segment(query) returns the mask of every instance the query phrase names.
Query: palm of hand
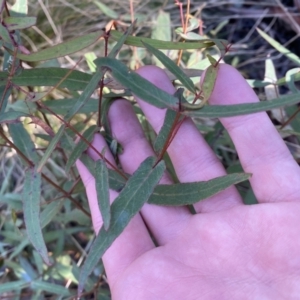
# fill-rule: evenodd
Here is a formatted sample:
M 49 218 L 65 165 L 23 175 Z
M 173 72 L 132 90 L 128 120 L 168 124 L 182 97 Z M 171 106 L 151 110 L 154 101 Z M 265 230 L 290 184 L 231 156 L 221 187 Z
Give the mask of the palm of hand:
M 231 187 L 212 197 L 194 205 L 197 214 L 192 216 L 185 207 L 162 207 L 146 204 L 102 257 L 114 300 L 119 299 L 168 299 L 172 300 L 181 299 L 299 299 L 300 291 L 300 237 L 299 233 L 300 221 L 299 215 L 300 175 L 299 168 L 265 112 L 251 115 L 227 118 L 220 120 L 228 132 L 235 146 L 244 171 L 253 174 L 250 183 L 260 205 L 245 206 L 235 187 Z M 172 161 L 180 182 L 203 181 L 226 174 L 223 167 L 192 122 L 186 119 L 181 126 L 168 149 L 168 153 Z M 111 105 L 109 116 L 113 135 L 123 147 L 124 151 L 119 157 L 123 170 L 128 173 L 133 173 L 145 158 L 154 154 L 129 103 L 122 100 Z M 210 103 L 217 104 L 233 104 L 259 101 L 256 95 L 236 70 L 226 65 L 221 65 Z M 79 160 L 77 166 L 85 186 L 91 211 L 94 228 L 97 233 L 103 222 L 98 207 L 94 179 Z M 174 94 L 174 87 L 161 70 L 149 66 L 138 70 L 140 74 L 170 94 Z M 160 130 L 166 112 L 137 99 L 140 106 L 156 132 Z M 108 146 L 100 135 L 94 137 L 93 145 L 101 152 Z M 94 159 L 98 159 L 98 155 L 89 148 L 88 153 Z M 162 179 L 161 183 L 172 183 L 167 174 Z M 112 156 L 106 149 L 105 156 L 114 164 Z M 111 191 L 111 201 L 116 197 L 116 192 Z M 155 246 L 150 236 L 149 231 L 159 246 Z
M 164 246 L 156 248 L 145 253 L 134 261 L 118 278 L 112 288 L 113 299 L 260 299 L 299 299 L 300 291 L 300 259 L 299 255 L 300 243 L 299 229 L 300 225 L 300 204 L 292 203 L 280 203 L 246 207 L 238 207 L 222 212 L 212 213 L 192 216 L 189 225 L 173 240 Z

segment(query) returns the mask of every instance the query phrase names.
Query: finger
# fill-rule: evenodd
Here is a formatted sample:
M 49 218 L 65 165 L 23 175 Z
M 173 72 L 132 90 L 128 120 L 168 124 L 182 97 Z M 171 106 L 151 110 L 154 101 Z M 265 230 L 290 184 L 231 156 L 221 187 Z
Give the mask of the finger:
M 266 113 L 262 112 L 244 116 L 240 116 L 220 119 L 224 126 L 228 131 L 235 145 L 242 165 L 245 171 L 253 174 L 250 181 L 258 201 L 263 202 L 290 201 L 299 201 L 300 185 L 300 172 L 299 168 L 279 134 Z M 253 102 L 259 101 L 254 92 L 237 70 L 228 65 L 221 65 L 219 71 L 218 77 L 210 101 L 211 104 L 235 104 Z
M 117 277 L 134 261 L 142 254 L 154 248 L 154 245 L 151 239 L 143 221 L 140 215 L 138 213 L 131 221 L 119 237 L 115 240 L 110 248 L 106 252 L 103 257 L 103 261 L 110 285 L 114 283 Z M 77 160 L 76 165 L 83 182 L 85 186 L 90 209 L 92 217 L 93 227 L 97 234 L 103 223 L 98 204 L 94 178 L 80 160 Z M 105 156 L 111 163 L 115 165 L 113 158 L 103 138 L 100 134 L 96 134 L 92 144 L 101 153 L 105 147 Z M 99 159 L 98 154 L 89 148 L 88 153 L 94 160 Z M 110 191 L 110 198 L 111 202 L 117 197 L 118 193 L 114 191 Z
M 129 102 L 125 100 L 118 100 L 113 103 L 108 114 L 113 135 L 122 146 L 124 152 L 118 156 L 123 169 L 127 173 L 132 174 L 144 159 L 150 156 L 155 156 L 155 155 L 144 134 L 140 124 Z M 181 230 L 186 227 L 188 221 L 191 215 L 186 207 L 168 207 L 145 204 L 141 211 L 142 216 L 147 225 L 147 226 L 155 238 L 159 245 L 163 245 L 173 238 L 178 235 Z M 168 184 L 172 181 L 166 173 L 160 182 L 163 183 Z
M 206 181 L 216 177 L 222 176 L 226 174 L 224 168 L 219 160 L 208 145 L 192 121 L 188 117 L 181 126 L 168 149 L 168 153 L 170 156 L 178 178 L 182 182 Z M 236 205 L 241 205 L 242 201 L 239 194 L 234 186 L 233 186 L 209 198 L 196 204 L 194 209 L 198 212 L 205 212 L 216 211 L 226 209 Z M 152 66 L 146 66 L 139 69 L 137 73 L 168 93 L 173 94 L 175 89 L 165 73 L 162 69 Z M 155 107 L 145 102 L 138 98 L 136 98 L 144 113 L 156 132 L 158 133 L 163 124 L 166 111 Z

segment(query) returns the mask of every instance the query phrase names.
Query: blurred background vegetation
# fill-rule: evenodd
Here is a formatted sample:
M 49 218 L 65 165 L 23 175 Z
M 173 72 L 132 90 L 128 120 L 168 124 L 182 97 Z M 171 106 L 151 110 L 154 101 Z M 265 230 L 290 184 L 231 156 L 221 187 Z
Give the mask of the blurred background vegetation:
M 45 239 L 54 262 L 53 266 L 47 267 L 25 237 L 21 197 L 24 181 L 24 168 L 18 156 L 4 141 L 0 140 L 0 232 L 0 292 L 2 283 L 12 282 L 11 290 L 0 293 L 0 299 L 71 299 L 76 292 L 79 270 L 94 237 L 90 218 L 72 204 L 68 198 L 62 196 L 50 185 L 43 183 L 43 194 L 42 205 Z M 214 0 L 203 1 L 191 0 L 189 12 L 200 24 L 193 32 L 209 38 L 221 38 L 227 40 L 233 45 L 223 61 L 234 66 L 249 80 L 270 80 L 275 83 L 278 78 L 285 77 L 286 72 L 298 66 L 275 49 L 255 31 L 258 27 L 293 53 L 300 56 L 300 0 L 279 0 L 257 1 L 235 0 L 220 1 Z M 36 51 L 93 31 L 99 31 L 112 26 L 112 19 L 119 30 L 127 29 L 133 19 L 137 19 L 134 35 L 174 41 L 181 39 L 175 31 L 182 24 L 178 1 L 128 0 L 93 0 L 32 0 L 28 2 L 29 8 L 28 15 L 37 17 L 37 25 L 21 32 L 21 38 L 24 46 L 31 51 Z M 237 154 L 228 136 L 217 120 L 198 119 L 196 123 L 229 172 L 240 170 Z M 300 157 L 299 144 L 300 122 L 297 116 L 298 107 L 294 106 L 284 110 L 280 109 L 268 112 L 297 161 Z M 104 54 L 104 41 L 100 42 L 83 51 L 66 57 L 45 62 L 43 66 L 59 66 L 67 68 L 73 68 L 81 56 L 85 56 L 76 68 L 89 73 L 94 71 L 93 58 Z M 71 179 L 77 179 L 76 169 L 69 179 L 64 170 L 66 159 L 62 151 L 55 151 L 45 167 L 45 173 L 57 184 L 67 189 L 72 187 Z M 86 287 L 86 293 L 81 299 L 111 299 L 103 267 L 100 263 L 90 277 Z M 145 64 L 159 64 L 144 49 L 125 46 L 118 57 L 133 69 Z M 181 67 L 203 70 L 209 64 L 203 51 L 184 51 L 180 63 Z M 271 94 L 276 95 L 290 93 L 290 86 L 283 85 L 278 88 L 274 85 L 268 90 L 262 87 L 254 88 L 259 97 L 264 100 Z M 26 128 L 33 138 L 38 148 L 43 151 L 46 144 L 42 133 L 35 125 L 27 124 Z M 239 190 L 245 197 L 245 203 L 255 203 L 255 198 L 248 183 L 239 184 Z M 79 130 L 96 122 L 92 116 L 79 115 L 74 122 Z M 14 107 L 29 106 L 23 93 L 16 90 L 12 95 Z M 46 98 L 51 100 L 64 98 L 66 92 L 62 90 L 53 90 Z M 76 199 L 88 210 L 84 193 L 79 185 Z M 176 62 L 179 52 L 173 50 L 166 52 Z M 32 280 L 37 278 L 44 279 L 45 285 L 31 284 Z M 151 131 L 145 120 L 140 119 L 151 140 Z M 58 128 L 57 119 L 49 117 L 54 131 Z M 213 48 L 207 52 L 218 58 L 218 52 Z M 187 0 L 182 0 L 183 12 L 187 12 Z M 24 286 L 14 284 L 18 280 L 25 280 Z M 37 65 L 28 63 L 23 66 L 29 68 Z M 37 92 L 48 90 L 41 87 Z M 194 82 L 198 84 L 199 77 Z M 289 120 L 294 113 L 294 118 Z

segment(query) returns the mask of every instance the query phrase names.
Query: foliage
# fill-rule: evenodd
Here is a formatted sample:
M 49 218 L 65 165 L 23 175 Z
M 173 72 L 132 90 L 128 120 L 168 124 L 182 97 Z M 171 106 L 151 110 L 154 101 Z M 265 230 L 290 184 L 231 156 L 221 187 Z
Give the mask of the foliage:
M 59 299 L 68 299 L 77 296 L 77 287 L 83 298 L 110 299 L 101 260 L 102 255 L 124 229 L 130 220 L 146 202 L 158 205 L 190 205 L 209 197 L 234 184 L 243 182 L 239 189 L 246 195 L 246 204 L 254 203 L 255 199 L 247 181 L 250 175 L 242 173 L 230 141 L 219 122 L 212 118 L 225 117 L 269 110 L 274 114 L 280 108 L 283 117 L 279 131 L 286 136 L 299 136 L 299 125 L 296 119 L 289 125 L 289 117 L 300 100 L 296 82 L 300 80 L 299 69 L 289 69 L 285 76 L 277 80 L 272 60 L 266 60 L 266 80 L 247 80 L 252 87 L 265 89 L 267 101 L 257 103 L 227 106 L 208 106 L 207 102 L 214 88 L 220 62 L 230 49 L 229 43 L 222 39 L 205 37 L 194 30 L 202 29 L 198 19 L 192 16 L 186 20 L 181 19 L 183 25 L 175 30 L 176 36 L 171 40 L 169 13 L 158 11 L 151 37 L 136 36 L 135 28 L 139 21 L 131 23 L 128 19 L 125 31 L 115 28 L 86 33 L 35 51 L 28 50 L 25 36 L 30 36 L 38 18 L 28 15 L 29 3 L 25 0 L 17 0 L 13 6 L 7 1 L 0 0 L 1 17 L 0 32 L 0 45 L 3 52 L 2 69 L 0 73 L 0 134 L 2 146 L 1 157 L 5 171 L 0 190 L 0 296 L 21 299 L 29 295 L 32 299 L 55 296 Z M 157 154 L 157 158 L 147 158 L 132 176 L 113 166 L 97 151 L 100 160 L 95 164 L 84 152 L 90 145 L 94 132 L 100 132 L 113 147 L 114 140 L 110 133 L 106 116 L 110 103 L 120 96 L 127 97 L 132 103 L 143 127 Z M 202 134 L 222 159 L 230 174 L 210 181 L 157 186 L 165 167 L 177 178 L 165 152 L 185 117 L 193 117 Z M 90 227 L 90 215 L 83 187 L 73 163 L 80 158 L 96 179 L 96 188 L 104 224 L 95 240 Z M 169 95 L 132 71 L 136 66 L 153 62 L 166 69 L 168 75 L 178 89 L 174 95 Z M 136 95 L 155 106 L 168 109 L 162 129 L 155 139 L 143 114 L 134 101 L 132 95 Z M 260 35 L 276 49 L 298 66 L 300 59 L 263 31 L 259 31 Z M 118 13 L 100 1 L 94 1 L 95 6 L 110 18 L 118 18 Z M 108 188 L 121 192 L 113 204 L 109 205 Z M 277 88 L 286 84 L 292 93 L 280 97 Z M 207 66 L 203 85 L 199 85 L 199 77 Z M 196 55 L 202 56 L 201 65 L 193 64 Z M 66 61 L 75 62 L 73 67 L 66 67 Z M 85 53 L 86 65 L 81 55 Z

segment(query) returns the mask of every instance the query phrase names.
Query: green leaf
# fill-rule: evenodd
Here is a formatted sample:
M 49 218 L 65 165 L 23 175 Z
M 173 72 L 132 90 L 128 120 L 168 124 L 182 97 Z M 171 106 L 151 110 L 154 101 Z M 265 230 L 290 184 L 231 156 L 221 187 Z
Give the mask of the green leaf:
M 41 174 L 36 171 L 36 169 L 30 168 L 25 171 L 25 180 L 23 190 L 23 204 L 24 218 L 26 227 L 27 235 L 32 244 L 37 251 L 41 256 L 47 265 L 51 265 L 48 255 L 41 228 L 40 219 L 40 208 L 41 186 Z
M 39 51 L 28 55 L 18 53 L 16 57 L 24 61 L 32 62 L 36 62 L 61 57 L 75 53 L 86 48 L 94 43 L 99 40 L 102 34 L 99 34 L 99 32 L 94 32 L 73 39 L 69 41 L 65 42 L 59 44 Z
M 11 122 L 18 121 L 20 117 L 27 116 L 29 117 L 30 116 L 25 113 L 17 111 L 7 111 L 9 112 L 0 113 L 0 123 L 7 123 Z
M 163 125 L 159 132 L 159 133 L 154 143 L 154 149 L 157 154 L 158 154 L 161 152 L 169 137 L 171 129 L 172 129 L 173 125 L 176 120 L 177 113 L 175 111 L 171 110 L 168 109 L 166 113 Z
M 119 19 L 119 17 L 118 13 L 117 13 L 108 7 L 108 6 L 101 2 L 96 0 L 93 0 L 93 1 L 104 14 L 109 17 L 113 19 Z
M 193 93 L 195 93 L 196 92 L 193 81 L 175 64 L 171 59 L 162 52 L 158 50 L 150 45 L 143 43 L 149 52 L 156 56 L 159 60 L 171 73 L 175 75 L 176 79 L 177 79 L 189 90 Z
M 9 124 L 9 130 L 14 143 L 21 152 L 30 160 L 35 164 L 37 164 L 39 160 L 39 157 L 36 151 L 34 143 L 33 143 L 29 134 L 24 128 L 22 123 L 17 123 L 13 124 Z M 23 164 L 27 165 L 27 162 L 23 160 Z
M 14 13 L 14 15 L 27 15 L 28 11 L 28 0 L 16 0 L 14 4 L 11 8 L 11 9 Z
M 93 74 L 93 75 L 91 79 L 80 96 L 74 104 L 74 105 L 64 118 L 66 121 L 70 121 L 73 117 L 85 104 L 90 98 L 92 94 L 93 94 L 104 74 L 105 73 L 100 70 Z
M 1 40 L 2 40 L 7 43 L 11 43 L 12 42 L 11 39 L 8 29 L 0 23 L 0 36 Z
M 41 224 L 41 228 L 43 228 L 51 222 L 54 217 L 58 214 L 62 207 L 63 203 L 63 201 L 61 200 L 57 200 L 55 201 L 54 201 L 49 204 L 48 203 L 45 209 L 44 209 L 40 215 Z
M 178 99 L 175 97 L 160 89 L 136 73 L 128 69 L 124 64 L 119 61 L 115 59 L 105 57 L 97 59 L 98 67 L 107 67 L 111 72 L 113 77 L 120 83 L 127 88 L 131 90 L 133 94 L 147 102 L 158 107 L 170 107 L 176 108 L 178 105 Z
M 97 57 L 95 53 L 96 52 L 89 52 L 84 54 L 86 62 L 87 62 L 88 66 L 90 71 L 94 73 L 95 71 L 96 73 L 96 66 L 94 62 L 94 61 Z
M 157 18 L 153 21 L 153 25 L 151 34 L 151 38 L 153 39 L 165 41 L 171 41 L 171 27 L 170 14 L 160 9 L 158 13 Z M 154 56 L 155 65 L 161 68 L 163 67 L 163 65 L 161 61 L 155 57 Z M 167 54 L 167 50 L 162 50 L 165 55 Z
M 67 75 L 70 69 L 56 68 L 52 67 L 50 68 L 41 68 L 25 69 L 21 71 L 21 73 L 12 77 L 12 83 L 18 86 L 54 86 L 63 78 Z M 58 86 L 61 88 L 67 88 L 70 90 L 84 90 L 88 83 L 91 79 L 92 75 L 75 70 L 73 70 L 69 76 Z M 0 72 L 0 86 L 6 85 L 8 78 L 8 72 Z
M 206 106 L 198 110 L 185 110 L 182 114 L 192 117 L 200 117 L 215 118 L 228 117 L 253 113 L 270 110 L 276 108 L 299 103 L 300 101 L 299 95 L 290 95 L 282 96 L 278 98 L 272 100 L 253 103 L 247 103 L 231 105 L 220 105 Z
M 69 158 L 66 164 L 66 173 L 69 173 L 71 168 L 76 161 L 81 155 L 89 146 L 83 139 L 80 139 L 80 140 L 73 150 L 69 157 Z M 91 126 L 81 135 L 85 138 L 85 139 L 91 143 L 92 140 L 94 136 L 94 134 L 98 127 L 95 125 Z
M 209 39 L 203 40 L 200 42 L 173 42 L 157 40 L 154 39 L 134 36 L 130 36 L 126 39 L 125 44 L 128 45 L 135 46 L 144 48 L 143 42 L 148 44 L 152 46 L 157 49 L 161 49 L 172 50 L 172 49 L 176 50 L 199 49 L 212 47 L 216 43 Z M 122 33 L 115 30 L 113 30 L 109 33 L 113 40 L 118 40 L 122 37 Z M 225 42 L 223 43 L 228 43 L 224 40 L 219 40 Z
M 2 113 L 6 110 L 8 102 L 9 96 L 11 95 L 12 89 L 11 85 L 8 82 L 8 87 L 4 86 L 0 86 L 0 113 Z
M 118 41 L 114 46 L 112 50 L 110 52 L 108 56 L 110 58 L 115 58 L 120 50 L 124 44 L 129 34 L 131 34 L 133 31 L 134 25 L 135 27 L 136 22 L 133 22 L 123 35 L 122 35 Z
M 205 182 L 201 182 L 181 183 L 169 185 L 157 185 L 153 193 L 147 203 L 153 204 L 172 206 L 176 206 L 189 205 L 194 204 L 200 201 L 212 196 L 229 187 L 234 184 L 247 180 L 252 175 L 244 173 L 235 173 L 216 178 Z
M 300 92 L 296 85 L 295 86 L 296 77 L 300 72 L 300 68 L 294 68 L 292 69 L 287 71 L 285 77 L 286 82 L 291 92 L 295 93 L 299 93 Z
M 211 65 L 206 71 L 205 76 L 202 87 L 203 101 L 203 102 L 207 102 L 211 95 L 213 91 L 217 77 L 218 72 L 219 68 L 219 65 L 215 66 Z
M 126 179 L 120 175 L 120 174 L 113 170 L 109 169 L 108 168 L 109 184 L 110 189 L 117 191 L 121 191 L 121 189 L 125 186 L 126 182 Z M 80 159 L 82 162 L 87 168 L 94 178 L 96 177 L 95 170 L 95 161 L 91 159 L 88 155 L 84 154 L 82 154 L 80 158 Z
M 41 171 L 43 167 L 44 166 L 59 142 L 59 141 L 63 134 L 65 129 L 65 125 L 63 124 L 53 138 L 47 148 L 42 158 L 39 163 L 37 168 L 37 172 L 41 172 Z
M 40 290 L 45 291 L 49 293 L 56 294 L 64 296 L 69 296 L 71 295 L 69 291 L 64 287 L 60 286 L 56 284 L 46 282 L 39 280 L 35 280 L 31 282 L 31 285 L 32 289 L 36 290 Z
M 219 67 L 219 65 L 216 66 L 210 65 L 206 71 L 204 80 L 203 81 L 201 88 L 202 88 L 202 96 L 203 98 L 200 104 L 194 104 L 186 103 L 182 104 L 183 107 L 191 109 L 197 109 L 197 110 L 201 108 L 206 104 L 210 97 L 213 91 L 217 78 Z
M 2 283 L 1 282 L 0 289 L 0 295 L 4 295 L 2 294 L 9 292 L 22 290 L 22 289 L 27 287 L 29 285 L 27 281 L 23 280 L 19 280 L 17 281 Z
M 103 220 L 104 228 L 106 231 L 109 229 L 111 217 L 110 210 L 109 184 L 109 179 L 107 166 L 103 160 L 100 159 L 95 162 L 95 174 L 96 188 L 98 203 L 101 214 Z
M 217 60 L 209 54 L 206 55 L 211 65 L 214 66 L 217 64 Z
M 102 226 L 94 242 L 91 247 L 90 251 L 82 268 L 79 281 L 78 294 L 81 294 L 85 283 L 89 275 L 93 270 L 103 255 L 113 242 L 123 231 L 131 220 L 139 211 L 150 196 L 161 178 L 165 169 L 164 161 L 162 161 L 153 168 L 153 167 L 156 158 L 150 157 L 144 161 L 129 179 L 123 189 L 113 203 L 111 207 L 111 222 L 110 227 L 107 232 Z
M 8 30 L 12 31 L 15 30 L 28 28 L 36 24 L 36 17 L 7 17 L 3 20 L 6 25 L 7 25 L 8 29 Z
M 289 59 L 293 62 L 298 65 L 300 65 L 300 59 L 297 55 L 293 53 L 289 50 L 283 46 L 278 42 L 272 38 L 266 33 L 258 28 L 256 28 L 259 34 L 272 46 L 279 52 L 286 56 Z

